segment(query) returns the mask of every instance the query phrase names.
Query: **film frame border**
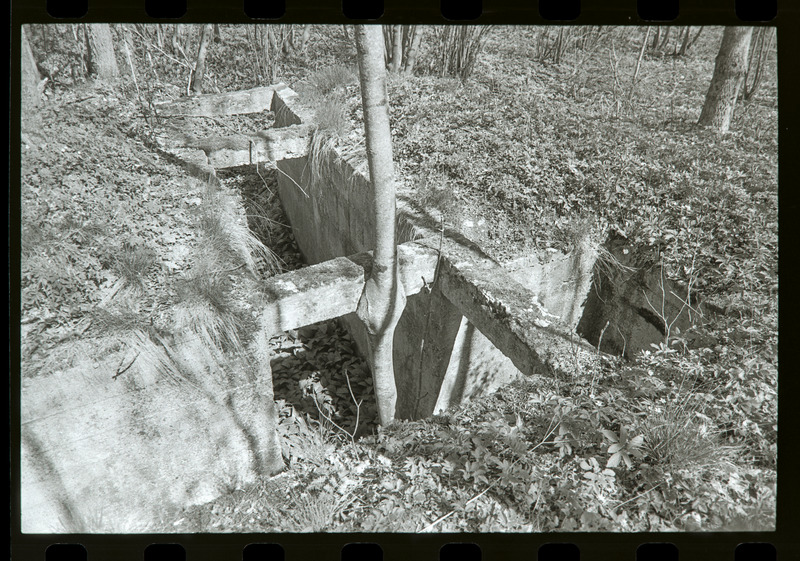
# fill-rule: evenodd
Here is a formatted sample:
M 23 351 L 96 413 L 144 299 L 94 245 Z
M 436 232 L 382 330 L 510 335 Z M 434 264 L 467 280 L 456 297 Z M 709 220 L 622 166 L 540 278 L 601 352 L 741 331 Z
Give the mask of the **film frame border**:
M 134 535 L 20 534 L 19 369 L 19 291 L 10 290 L 12 334 L 10 338 L 11 392 L 10 436 L 11 482 L 10 518 L 12 560 L 45 559 L 48 546 L 55 544 L 83 544 L 89 559 L 142 560 L 150 544 L 181 544 L 188 560 L 250 558 L 245 549 L 248 544 L 279 544 L 285 559 L 352 560 L 361 548 L 350 548 L 351 553 L 341 553 L 347 544 L 378 544 L 386 560 L 416 555 L 428 558 L 497 559 L 536 559 L 541 546 L 548 544 L 575 544 L 582 559 L 636 559 L 639 545 L 653 543 L 675 544 L 681 559 L 756 559 L 752 553 L 772 555 L 769 546 L 737 547 L 741 544 L 771 544 L 778 559 L 800 559 L 799 510 L 800 487 L 791 475 L 799 457 L 792 437 L 798 433 L 798 415 L 789 398 L 797 394 L 798 381 L 789 372 L 792 354 L 785 344 L 779 346 L 779 369 L 781 373 L 778 475 L 777 521 L 776 532 L 683 533 L 424 534 L 138 534 Z M 285 0 L 285 13 L 278 19 L 251 19 L 245 14 L 243 2 L 229 3 L 224 0 L 186 0 L 187 12 L 179 19 L 153 19 L 145 11 L 145 0 L 88 0 L 88 12 L 81 18 L 55 19 L 48 14 L 45 1 L 11 0 L 11 84 L 18 84 L 20 25 L 28 23 L 331 23 L 335 24 L 368 23 L 578 25 L 735 25 L 774 26 L 778 29 L 779 207 L 780 235 L 791 242 L 780 244 L 779 267 L 785 278 L 778 295 L 784 311 L 797 309 L 797 299 L 786 287 L 793 287 L 797 269 L 789 249 L 796 233 L 790 214 L 797 206 L 797 195 L 790 188 L 798 178 L 798 165 L 792 156 L 800 147 L 794 130 L 800 130 L 797 108 L 799 72 L 796 53 L 800 52 L 800 9 L 787 1 L 777 6 L 777 14 L 772 21 L 743 21 L 736 14 L 747 14 L 758 1 L 711 0 L 681 0 L 678 17 L 671 21 L 641 19 L 635 0 L 578 0 L 580 14 L 576 19 L 554 21 L 541 17 L 537 0 L 482 0 L 483 15 L 475 19 L 454 21 L 443 18 L 438 0 L 384 0 L 384 13 L 378 20 L 352 20 L 342 13 L 342 0 Z M 9 242 L 10 274 L 19 273 L 19 141 L 20 92 L 10 88 L 10 127 Z M 781 313 L 778 327 L 787 341 L 796 331 Z M 442 550 L 448 544 L 478 544 L 478 558 L 473 548 Z

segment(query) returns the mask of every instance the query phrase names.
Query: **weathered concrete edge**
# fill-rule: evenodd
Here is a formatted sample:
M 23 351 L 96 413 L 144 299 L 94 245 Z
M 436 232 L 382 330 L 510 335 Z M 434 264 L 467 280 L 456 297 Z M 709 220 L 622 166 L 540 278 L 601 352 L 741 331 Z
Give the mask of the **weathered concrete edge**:
M 596 353 L 593 347 L 583 340 L 568 327 L 560 323 L 538 304 L 534 293 L 519 283 L 500 265 L 474 249 L 446 239 L 443 243 L 440 279 L 442 293 L 504 354 L 509 358 L 522 373 L 527 375 L 547 373 L 552 371 L 568 373 L 593 363 Z
M 591 363 L 596 353 L 594 348 L 568 329 L 553 320 L 546 311 L 536 305 L 534 294 L 511 277 L 500 265 L 471 248 L 447 241 L 447 252 L 442 255 L 439 271 L 442 293 L 525 375 L 547 373 L 553 370 L 566 373 Z M 347 257 L 341 257 L 267 279 L 262 286 L 266 301 L 259 320 L 262 330 L 269 335 L 346 315 L 355 311 L 372 263 L 371 253 L 366 252 Z M 398 246 L 401 280 L 405 294 L 409 296 L 418 293 L 432 283 L 440 256 L 432 241 L 410 242 Z
M 268 86 L 253 88 L 249 90 L 216 94 L 206 94 L 155 104 L 157 114 L 165 117 L 188 116 L 219 116 L 254 113 L 270 110 L 275 92 L 283 92 L 287 96 L 294 92 L 284 84 L 280 83 Z
M 338 258 L 266 279 L 261 287 L 265 298 L 263 307 L 258 313 L 260 326 L 264 333 L 271 335 L 318 322 L 343 316 L 355 311 L 372 266 L 372 255 L 368 252 Z M 414 243 L 398 245 L 398 258 L 402 286 L 407 296 L 417 293 L 433 280 L 438 256 L 436 251 Z
M 398 193 L 398 218 L 424 237 L 420 242 L 408 242 L 397 247 L 420 246 L 438 250 L 440 241 L 442 258 L 440 268 L 442 293 L 525 375 L 550 371 L 567 373 L 594 363 L 597 351 L 569 327 L 556 322 L 537 302 L 536 295 L 517 281 L 498 263 L 487 256 L 476 243 L 462 236 L 447 232 L 441 239 L 435 234 L 436 226 L 432 217 L 425 216 Z M 273 98 L 273 109 L 276 113 L 276 126 L 281 126 L 278 121 L 279 110 L 283 115 L 283 126 L 308 122 L 309 116 L 296 93 L 290 90 L 290 95 L 276 94 Z M 352 173 L 361 173 L 353 168 Z M 337 153 L 339 160 L 346 163 Z
M 313 130 L 310 125 L 294 125 L 280 128 L 261 131 L 254 135 L 238 135 L 224 136 L 218 135 L 201 138 L 188 137 L 176 138 L 174 144 L 178 147 L 194 148 L 204 152 L 210 164 L 216 168 L 227 168 L 260 163 L 274 163 L 279 160 L 303 157 L 308 154 L 310 141 Z

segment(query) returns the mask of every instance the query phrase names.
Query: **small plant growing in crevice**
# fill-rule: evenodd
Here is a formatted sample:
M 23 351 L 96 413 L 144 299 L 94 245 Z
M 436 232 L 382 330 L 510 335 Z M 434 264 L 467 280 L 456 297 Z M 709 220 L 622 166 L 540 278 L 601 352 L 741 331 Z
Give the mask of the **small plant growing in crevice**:
M 115 259 L 114 266 L 115 270 L 128 286 L 142 287 L 144 282 L 145 277 L 151 268 L 155 265 L 157 256 L 154 250 L 147 247 L 125 243 L 122 248 L 119 254 Z

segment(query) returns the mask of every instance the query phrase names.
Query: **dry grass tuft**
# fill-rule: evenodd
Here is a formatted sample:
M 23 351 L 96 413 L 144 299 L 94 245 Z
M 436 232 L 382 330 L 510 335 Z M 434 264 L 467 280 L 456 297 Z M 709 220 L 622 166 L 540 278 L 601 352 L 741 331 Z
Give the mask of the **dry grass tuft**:
M 157 259 L 157 255 L 155 251 L 149 247 L 133 246 L 127 243 L 123 247 L 121 251 L 116 257 L 114 265 L 115 270 L 120 277 L 124 279 L 127 286 L 133 286 L 142 287 L 144 282 L 143 280 L 151 268 L 155 266 Z
M 652 406 L 652 410 L 643 422 L 641 431 L 645 438 L 644 449 L 647 455 L 655 463 L 667 466 L 671 469 L 685 469 L 691 467 L 710 467 L 725 464 L 730 453 L 730 448 L 722 445 L 716 437 L 716 433 L 710 429 L 702 412 L 702 405 L 696 400 L 692 400 L 692 395 L 688 393 L 682 397 L 678 396 L 663 407 Z

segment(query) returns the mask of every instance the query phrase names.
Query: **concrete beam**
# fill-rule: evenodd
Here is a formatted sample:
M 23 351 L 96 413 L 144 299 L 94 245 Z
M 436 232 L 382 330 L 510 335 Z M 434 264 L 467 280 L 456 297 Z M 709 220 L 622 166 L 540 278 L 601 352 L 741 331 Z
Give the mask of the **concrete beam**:
M 342 257 L 266 279 L 261 288 L 266 297 L 261 310 L 259 322 L 262 330 L 269 335 L 349 314 L 355 311 L 372 266 L 372 255 L 366 252 L 347 257 Z M 418 293 L 426 283 L 431 282 L 435 273 L 437 252 L 415 243 L 398 246 L 401 281 L 407 296 Z
M 571 329 L 561 324 L 539 304 L 534 293 L 515 280 L 497 263 L 481 252 L 479 248 L 466 245 L 453 240 L 445 239 L 442 248 L 442 259 L 439 272 L 442 293 L 525 375 L 547 373 L 553 371 L 567 373 L 592 365 L 596 355 L 593 347 L 575 335 Z
M 559 322 L 539 304 L 533 292 L 516 281 L 497 263 L 474 247 L 445 238 L 442 248 L 439 285 L 443 295 L 526 375 L 556 371 L 566 373 L 592 365 L 596 355 L 595 349 Z M 341 257 L 267 279 L 263 285 L 266 301 L 260 315 L 261 328 L 267 333 L 272 334 L 349 314 L 355 311 L 372 265 L 372 253 L 366 252 L 346 257 Z M 426 240 L 421 242 L 409 242 L 398 247 L 401 281 L 407 296 L 416 294 L 433 281 L 437 265 L 439 240 Z
M 199 138 L 175 131 L 161 142 L 165 145 L 170 146 L 173 153 L 181 149 L 201 150 L 205 154 L 208 164 L 217 169 L 234 167 L 259 163 L 274 163 L 280 160 L 298 158 L 307 155 L 311 136 L 313 129 L 308 125 L 296 125 L 282 128 L 261 131 L 255 135 L 231 135 L 225 136 L 217 135 Z
M 200 95 L 168 102 L 156 104 L 156 111 L 159 116 L 169 117 L 188 116 L 201 116 L 208 117 L 254 113 L 266 111 L 271 109 L 274 92 L 292 91 L 285 84 L 278 84 L 265 87 L 260 87 L 242 91 Z

